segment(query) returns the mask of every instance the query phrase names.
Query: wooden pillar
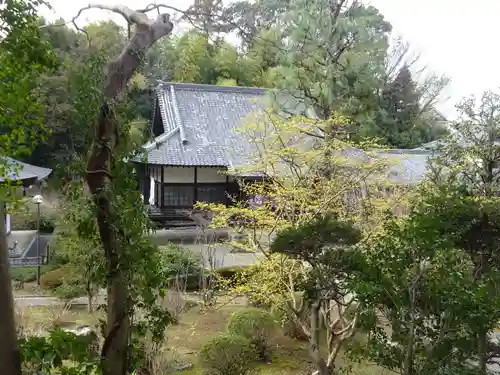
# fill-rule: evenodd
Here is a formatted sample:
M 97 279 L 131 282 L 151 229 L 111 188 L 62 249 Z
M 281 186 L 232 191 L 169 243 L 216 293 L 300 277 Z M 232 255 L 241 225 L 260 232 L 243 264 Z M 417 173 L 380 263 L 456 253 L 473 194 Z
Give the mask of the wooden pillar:
M 143 191 L 144 203 L 148 205 L 149 205 L 150 193 L 151 186 L 150 169 L 149 165 L 145 164 L 147 165 L 140 166 L 143 171 L 143 184 L 142 182 Z
M 165 196 L 164 189 L 164 181 L 165 167 L 163 166 L 161 166 L 161 189 L 160 187 L 161 193 L 160 192 L 161 196 L 160 200 L 161 204 L 161 208 L 164 208 L 165 204 L 164 200 Z
M 192 200 L 194 201 L 193 204 L 197 202 L 198 200 L 198 171 L 197 167 L 194 167 L 194 183 L 193 190 L 194 188 L 193 195 L 194 199 Z
M 230 203 L 230 195 L 229 197 L 230 185 L 229 176 L 230 175 L 226 174 L 225 179 L 226 179 L 225 184 L 226 182 L 225 191 L 225 204 L 227 207 Z

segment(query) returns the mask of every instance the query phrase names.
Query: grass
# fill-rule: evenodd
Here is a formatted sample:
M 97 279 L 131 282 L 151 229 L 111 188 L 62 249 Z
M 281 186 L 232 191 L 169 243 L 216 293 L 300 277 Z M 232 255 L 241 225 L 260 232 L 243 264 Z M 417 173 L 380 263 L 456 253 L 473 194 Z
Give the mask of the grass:
M 39 334 L 48 331 L 57 327 L 66 328 L 74 328 L 78 326 L 87 325 L 96 327 L 99 319 L 103 317 L 101 312 L 89 314 L 86 306 L 74 305 L 69 308 L 64 308 L 61 306 L 45 306 L 27 307 L 18 305 L 16 308 L 16 322 L 18 330 L 26 334 Z
M 168 347 L 174 348 L 176 361 L 183 363 L 192 363 L 195 368 L 175 373 L 177 375 L 202 375 L 204 371 L 195 364 L 198 351 L 205 342 L 226 330 L 228 318 L 234 311 L 246 307 L 246 302 L 242 299 L 237 299 L 230 302 L 222 300 L 218 308 L 210 311 L 202 311 L 197 307 L 183 314 L 178 325 L 170 327 L 167 331 Z M 273 341 L 273 354 L 271 363 L 263 363 L 258 366 L 256 374 L 261 375 L 302 375 L 312 373 L 313 367 L 308 352 L 308 343 L 292 339 L 279 333 Z M 372 365 L 360 364 L 353 367 L 352 375 L 385 375 L 389 373 Z
M 221 298 L 216 308 L 209 310 L 202 310 L 198 304 L 190 304 L 191 308 L 187 311 L 181 314 L 179 324 L 168 327 L 165 345 L 161 348 L 152 349 L 147 355 L 154 356 L 157 370 L 153 374 L 198 375 L 203 375 L 203 371 L 196 363 L 199 350 L 205 342 L 226 330 L 227 322 L 231 314 L 247 305 L 243 298 L 231 299 Z M 72 328 L 82 325 L 88 325 L 96 327 L 99 319 L 104 317 L 102 312 L 88 314 L 85 306 L 74 306 L 70 309 L 64 309 L 60 307 L 29 307 L 17 309 L 17 323 L 25 333 L 40 333 L 56 327 Z M 256 375 L 302 375 L 312 373 L 313 367 L 309 357 L 307 342 L 296 341 L 279 333 L 273 341 L 273 352 L 271 362 L 259 364 L 256 370 Z M 389 375 L 384 370 L 372 365 L 361 364 L 353 367 L 352 375 Z M 172 373 L 173 364 L 194 364 L 193 368 Z M 193 295 L 189 300 L 195 300 Z

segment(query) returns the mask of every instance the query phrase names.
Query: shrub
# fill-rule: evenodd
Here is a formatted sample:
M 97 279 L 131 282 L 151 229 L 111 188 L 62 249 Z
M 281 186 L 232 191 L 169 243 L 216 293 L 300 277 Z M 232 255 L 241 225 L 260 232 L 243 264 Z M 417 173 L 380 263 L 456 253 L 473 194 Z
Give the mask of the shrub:
M 37 276 L 37 268 L 35 267 L 14 267 L 16 268 L 11 268 L 10 272 L 11 276 L 11 279 L 16 281 L 23 282 L 27 283 L 35 281 Z
M 35 281 L 37 276 L 37 267 L 14 267 L 10 269 L 11 280 L 27 283 Z M 54 269 L 54 265 L 41 265 L 41 273 L 42 275 Z
M 276 322 L 268 311 L 256 308 L 247 308 L 235 312 L 231 316 L 228 323 L 228 332 L 235 335 L 240 335 L 250 340 L 256 346 L 260 359 L 267 360 L 269 356 L 269 342 L 275 331 Z
M 41 288 L 47 290 L 54 289 L 58 287 L 63 284 L 64 280 L 68 273 L 66 269 L 62 268 L 59 268 L 48 272 L 41 276 L 40 280 L 40 284 Z
M 306 271 L 302 262 L 295 260 L 281 254 L 272 254 L 271 256 L 256 264 L 245 269 L 236 288 L 238 292 L 246 295 L 250 304 L 255 307 L 271 308 L 273 304 L 280 303 L 290 297 L 290 287 L 297 291 L 301 290 L 305 279 Z
M 40 218 L 40 232 L 45 233 L 53 233 L 55 229 L 56 225 L 56 219 L 55 215 L 43 214 Z
M 32 211 L 27 212 L 15 212 L 11 214 L 11 226 L 12 230 L 37 230 L 37 213 Z M 41 213 L 40 220 L 40 231 L 43 233 L 53 233 L 56 225 L 56 214 Z
M 168 279 L 179 275 L 197 275 L 201 274 L 202 262 L 201 254 L 195 252 L 177 245 L 175 244 L 170 244 L 162 248 L 162 257 L 163 273 Z
M 223 334 L 216 337 L 204 344 L 199 353 L 199 361 L 206 375 L 246 375 L 251 371 L 253 364 L 258 358 L 256 350 L 249 339 L 238 335 Z
M 251 266 L 232 266 L 230 267 L 224 267 L 217 269 L 217 274 L 222 278 L 228 281 L 231 285 L 232 286 L 237 284 L 245 273 Z

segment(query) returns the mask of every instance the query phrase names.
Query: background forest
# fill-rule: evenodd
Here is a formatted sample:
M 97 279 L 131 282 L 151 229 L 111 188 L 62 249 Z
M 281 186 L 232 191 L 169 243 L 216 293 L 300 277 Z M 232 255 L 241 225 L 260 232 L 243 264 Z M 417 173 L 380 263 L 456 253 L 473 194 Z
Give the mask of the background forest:
M 191 27 L 188 31 L 161 39 L 147 53 L 139 73 L 134 78 L 134 88 L 128 93 L 129 114 L 138 136 L 146 135 L 154 99 L 154 88 L 157 80 L 191 83 L 277 88 L 291 92 L 313 105 L 318 116 L 327 120 L 334 111 L 353 120 L 344 130 L 351 140 L 377 138 L 380 144 L 398 148 L 412 148 L 445 135 L 444 118 L 436 111 L 436 104 L 443 99 L 441 94 L 449 82 L 445 76 L 437 75 L 420 66 L 417 56 L 406 42 L 392 35 L 392 26 L 377 9 L 371 6 L 356 7 L 353 15 L 342 14 L 336 21 L 337 15 L 321 8 L 321 2 L 307 5 L 318 7 L 306 15 L 302 14 L 304 1 L 275 0 L 239 1 L 224 7 L 221 0 L 196 0 L 189 15 L 184 13 L 182 21 Z M 47 126 L 50 133 L 24 161 L 53 168 L 81 155 L 90 136 L 80 114 L 90 98 L 82 93 L 82 84 L 97 86 L 102 78 L 96 72 L 121 51 L 126 42 L 129 31 L 111 21 L 89 24 L 79 31 L 62 19 L 50 25 L 41 19 L 42 35 L 53 47 L 62 62 L 58 69 L 45 74 L 38 80 L 39 93 L 45 108 Z M 336 22 L 342 30 L 334 31 Z
M 419 67 L 419 60 L 406 43 L 392 34 L 392 27 L 377 9 L 354 0 L 267 0 L 234 2 L 227 6 L 216 0 L 198 0 L 184 12 L 154 4 L 140 11 L 117 5 L 94 4 L 83 9 L 99 8 L 124 17 L 128 28 L 107 21 L 78 28 L 73 19 L 49 24 L 38 16 L 38 0 L 9 0 L 0 11 L 0 98 L 0 153 L 55 169 L 57 204 L 50 206 L 51 240 L 42 274 L 39 253 L 36 267 L 14 267 L 15 249 L 8 247 L 6 230 L 0 226 L 0 356 L 1 374 L 150 375 L 183 374 L 200 375 L 335 375 L 339 374 L 486 375 L 498 370 L 500 361 L 500 184 L 500 95 L 492 92 L 461 102 L 457 121 L 447 123 L 436 110 L 449 79 Z M 279 171 L 268 178 L 240 184 L 243 194 L 263 197 L 260 205 L 252 206 L 245 199 L 227 204 L 196 203 L 192 216 L 207 214 L 211 222 L 197 221 L 196 244 L 161 242 L 141 197 L 132 160 L 148 137 L 156 81 L 263 87 L 290 94 L 315 112 L 316 119 L 269 113 L 264 126 L 273 130 L 257 140 L 262 151 L 246 172 Z M 391 148 L 413 148 L 451 133 L 425 165 L 427 175 L 413 185 L 388 179 L 386 163 L 375 157 L 357 163 L 342 152 L 377 144 Z M 36 213 L 37 240 L 40 240 L 40 202 L 20 195 L 16 185 L 0 184 L 0 214 Z M 62 312 L 57 318 L 39 319 L 37 301 L 50 299 Z M 222 254 L 228 257 L 252 256 L 251 262 L 224 267 L 213 260 Z M 0 160 L 2 181 L 13 180 L 8 160 Z M 223 231 L 235 241 L 211 241 L 208 232 Z M 84 297 L 86 311 L 73 309 L 73 302 Z M 191 25 L 188 32 L 175 33 L 181 23 Z M 303 144 L 315 135 L 314 146 L 304 151 Z M 87 335 L 70 330 L 85 325 Z M 19 296 L 30 289 L 34 296 Z M 284 106 L 277 114 L 287 114 Z

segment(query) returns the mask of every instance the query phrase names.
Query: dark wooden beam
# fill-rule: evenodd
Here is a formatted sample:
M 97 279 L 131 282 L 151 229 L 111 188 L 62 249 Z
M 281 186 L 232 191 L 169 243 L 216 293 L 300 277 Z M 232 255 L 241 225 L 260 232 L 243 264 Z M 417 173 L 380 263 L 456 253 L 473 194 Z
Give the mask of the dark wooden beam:
M 161 200 L 160 198 L 161 204 L 161 208 L 164 208 L 165 203 L 164 200 L 164 195 L 165 197 L 164 190 L 164 181 L 165 167 L 163 166 L 161 166 L 161 189 L 160 187 L 161 193 Z
M 143 190 L 144 202 L 145 204 L 149 204 L 150 195 L 151 187 L 151 177 L 150 173 L 151 173 L 149 164 L 147 164 L 142 167 L 143 172 Z
M 197 167 L 194 167 L 194 187 L 193 185 L 194 193 L 193 191 L 194 202 L 195 204 L 198 200 L 198 171 Z
M 226 179 L 225 194 L 225 205 L 228 206 L 230 202 L 229 191 L 230 182 L 229 181 L 229 176 L 230 175 L 226 174 L 225 179 Z

